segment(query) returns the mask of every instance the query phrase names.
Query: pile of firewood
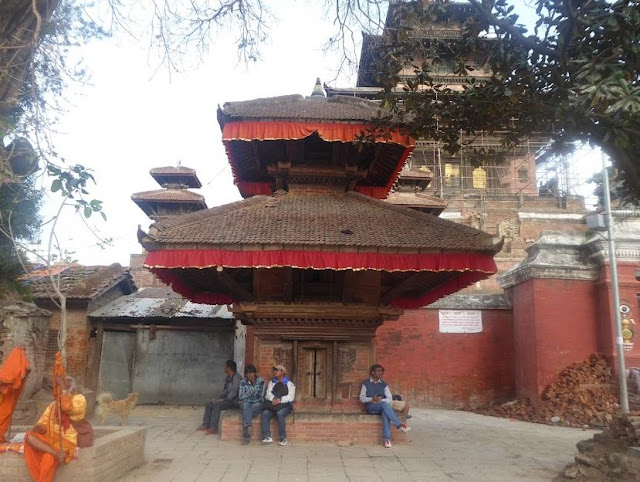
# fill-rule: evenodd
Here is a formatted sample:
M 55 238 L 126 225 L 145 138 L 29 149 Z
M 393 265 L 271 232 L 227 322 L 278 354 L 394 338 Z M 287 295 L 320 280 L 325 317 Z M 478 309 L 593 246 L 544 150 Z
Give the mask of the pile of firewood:
M 587 361 L 569 366 L 562 372 L 558 380 L 547 389 L 541 402 L 535 407 L 524 401 L 516 401 L 497 406 L 486 407 L 476 411 L 488 415 L 512 418 L 533 422 L 544 423 L 555 423 L 568 426 L 581 427 L 585 425 L 604 427 L 610 425 L 614 415 L 619 408 L 618 398 L 615 392 L 615 386 L 611 370 L 601 354 L 593 354 Z

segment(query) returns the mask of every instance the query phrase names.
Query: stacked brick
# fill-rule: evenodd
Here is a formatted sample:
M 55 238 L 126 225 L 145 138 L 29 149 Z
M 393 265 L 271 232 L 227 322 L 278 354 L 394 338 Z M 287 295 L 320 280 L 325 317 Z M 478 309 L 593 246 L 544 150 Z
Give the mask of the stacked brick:
M 609 426 L 619 408 L 618 398 L 615 392 L 615 385 L 612 372 L 602 354 L 593 354 L 587 361 L 570 365 L 561 374 L 558 380 L 547 389 L 544 395 L 543 401 L 536 406 L 524 401 L 511 402 L 498 406 L 491 406 L 476 411 L 484 414 L 518 419 L 526 421 L 541 423 L 557 423 L 568 426 L 581 427 L 585 425 L 600 426 Z

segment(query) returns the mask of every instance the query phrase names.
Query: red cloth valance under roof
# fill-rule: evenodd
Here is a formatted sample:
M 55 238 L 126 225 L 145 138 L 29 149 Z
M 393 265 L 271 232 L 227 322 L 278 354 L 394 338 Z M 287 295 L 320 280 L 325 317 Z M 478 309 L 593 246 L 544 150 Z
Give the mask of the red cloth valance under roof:
M 324 140 L 328 142 L 352 142 L 357 137 L 367 132 L 372 126 L 362 123 L 313 123 L 291 122 L 229 122 L 224 125 L 222 137 L 223 141 L 241 140 L 245 141 L 258 140 L 297 140 L 306 138 L 316 132 Z M 415 147 L 415 140 L 408 135 L 404 135 L 396 131 L 389 131 L 387 135 L 376 138 L 373 142 L 380 143 L 395 143 L 407 147 Z
M 240 179 L 237 172 L 237 165 L 232 153 L 231 142 L 235 141 L 270 140 L 298 140 L 303 139 L 317 132 L 320 138 L 328 142 L 338 142 L 349 143 L 366 133 L 371 126 L 364 123 L 315 123 L 293 122 L 227 122 L 223 129 L 222 138 L 232 170 L 235 182 L 243 196 L 266 195 L 273 193 L 269 182 L 251 182 Z M 355 191 L 379 199 L 385 199 L 409 155 L 415 146 L 415 140 L 410 136 L 394 131 L 388 131 L 386 135 L 375 138 L 374 143 L 394 143 L 405 147 L 391 176 L 386 186 L 356 186 Z
M 399 298 L 392 301 L 390 305 L 402 308 L 416 308 L 430 303 L 442 297 L 455 292 L 475 282 L 489 277 L 497 272 L 497 267 L 491 255 L 468 253 L 399 254 L 383 253 L 358 253 L 292 250 L 255 251 L 194 250 L 166 250 L 149 252 L 145 260 L 145 267 L 150 268 L 164 282 L 172 285 L 173 289 L 193 301 L 202 303 L 225 304 L 233 302 L 226 294 L 202 293 L 195 292 L 181 277 L 182 269 L 238 268 L 263 268 L 290 267 L 304 269 L 364 270 L 407 271 L 460 272 L 460 276 L 449 280 L 427 293 L 415 298 Z

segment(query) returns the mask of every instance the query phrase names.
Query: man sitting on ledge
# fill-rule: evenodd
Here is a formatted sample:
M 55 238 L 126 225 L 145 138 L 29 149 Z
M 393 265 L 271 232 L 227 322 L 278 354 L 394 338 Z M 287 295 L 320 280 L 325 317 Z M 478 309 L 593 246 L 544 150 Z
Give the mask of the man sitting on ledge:
M 237 372 L 237 366 L 234 360 L 227 360 L 224 369 L 226 376 L 224 387 L 219 399 L 208 402 L 205 406 L 205 412 L 202 424 L 197 430 L 203 431 L 207 434 L 217 434 L 221 411 L 240 407 L 238 398 L 239 392 L 239 388 L 242 377 Z
M 296 388 L 286 375 L 286 368 L 282 365 L 275 365 L 273 368 L 274 377 L 269 383 L 266 391 L 265 398 L 264 409 L 262 417 L 262 434 L 263 438 L 262 443 L 267 444 L 273 442 L 270 431 L 270 422 L 274 415 L 277 417 L 279 432 L 279 440 L 278 445 L 283 446 L 287 445 L 286 416 L 293 411 L 293 402 L 295 398 L 295 392 Z
M 250 444 L 252 429 L 252 418 L 261 413 L 262 413 L 265 393 L 264 381 L 261 377 L 257 376 L 257 371 L 255 366 L 251 364 L 246 366 L 244 371 L 245 377 L 240 383 L 239 390 L 239 398 L 242 412 L 243 428 L 243 445 Z
M 408 432 L 411 428 L 400 421 L 394 412 L 392 406 L 393 401 L 391 392 L 386 383 L 381 379 L 385 369 L 380 364 L 373 364 L 370 369 L 370 377 L 362 382 L 359 400 L 365 405 L 368 414 L 381 414 L 383 423 L 383 444 L 385 448 L 391 448 L 391 435 L 390 424 L 393 424 L 396 428 L 402 432 Z

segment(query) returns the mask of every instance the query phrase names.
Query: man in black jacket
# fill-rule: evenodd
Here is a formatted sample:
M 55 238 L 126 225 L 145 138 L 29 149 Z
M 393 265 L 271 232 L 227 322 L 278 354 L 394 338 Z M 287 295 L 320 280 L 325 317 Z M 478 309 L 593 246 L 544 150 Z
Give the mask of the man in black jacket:
M 225 366 L 224 371 L 227 376 L 225 382 L 224 387 L 219 399 L 208 402 L 205 406 L 205 412 L 202 424 L 198 429 L 207 433 L 205 434 L 216 434 L 218 431 L 218 427 L 221 411 L 239 407 L 239 401 L 238 396 L 241 377 L 237 372 L 237 364 L 232 360 L 227 360 Z

